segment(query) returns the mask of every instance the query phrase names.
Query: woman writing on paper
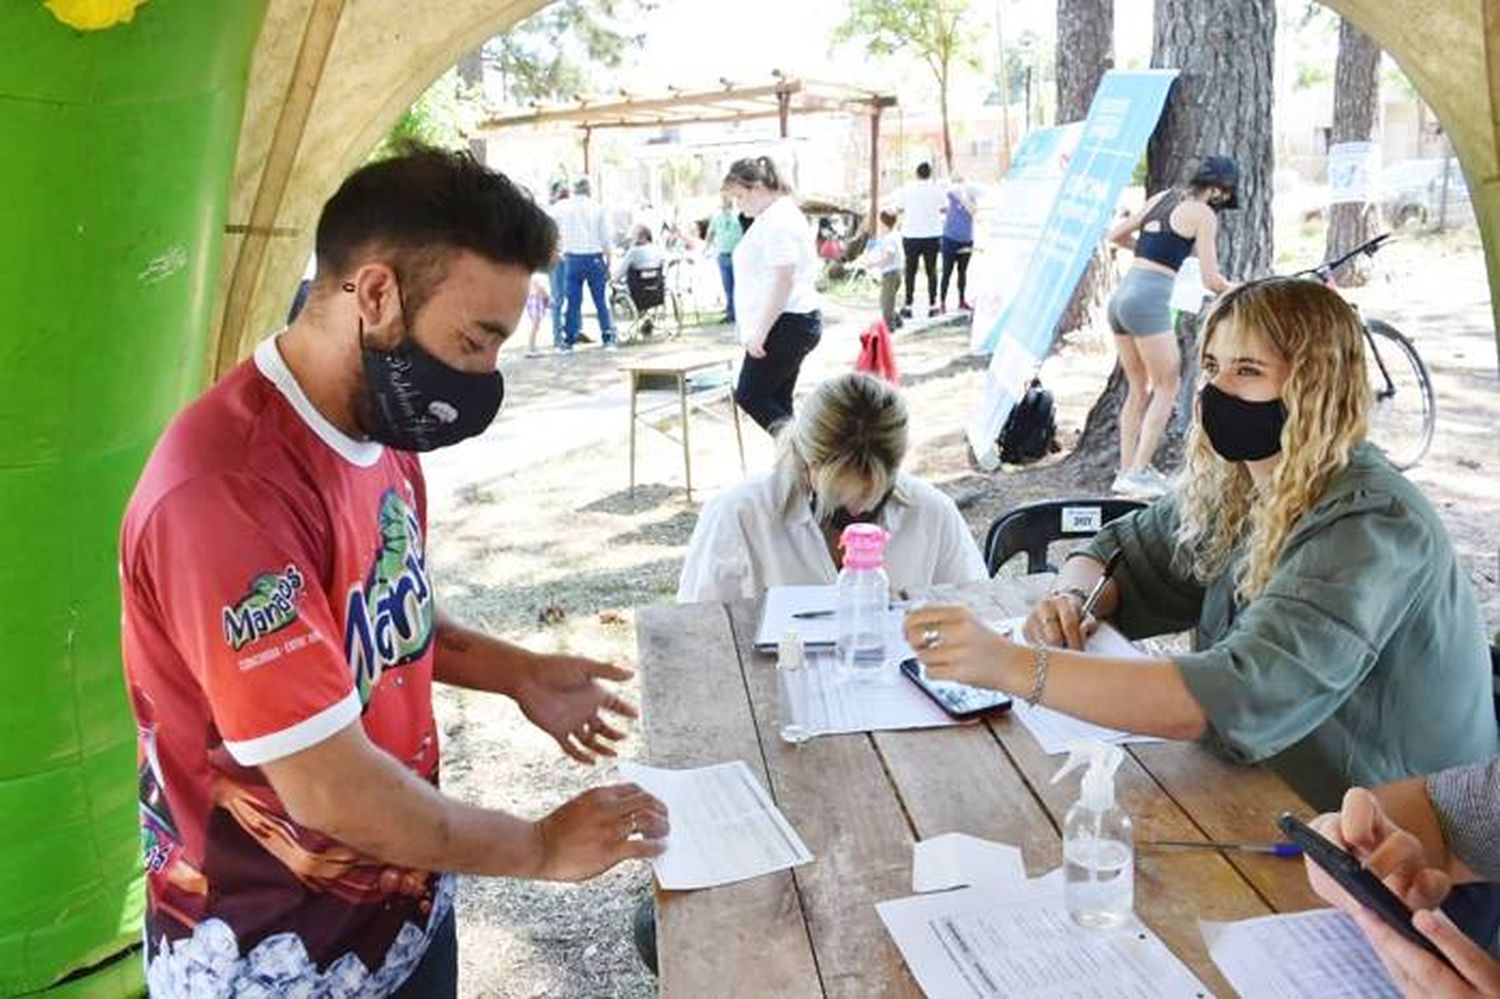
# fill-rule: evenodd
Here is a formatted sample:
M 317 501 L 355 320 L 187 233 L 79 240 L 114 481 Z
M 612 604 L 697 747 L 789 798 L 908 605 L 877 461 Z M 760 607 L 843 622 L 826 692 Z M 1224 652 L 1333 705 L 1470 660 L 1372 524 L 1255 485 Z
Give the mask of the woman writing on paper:
M 1059 574 L 1055 591 L 1036 606 L 1023 627 L 1030 648 L 996 634 L 959 607 L 926 607 L 907 615 L 906 633 L 933 676 L 1001 689 L 1095 723 L 1170 738 L 1200 740 L 1238 762 L 1267 762 L 1314 805 L 1332 808 L 1349 785 L 1378 783 L 1483 759 L 1500 750 L 1492 704 L 1489 660 L 1477 599 L 1433 508 L 1365 439 L 1370 400 L 1359 319 L 1339 295 L 1313 282 L 1273 279 L 1236 288 L 1218 301 L 1205 322 L 1200 350 L 1202 381 L 1184 478 L 1173 494 L 1104 528 Z M 1132 638 L 1195 629 L 1195 651 L 1167 658 L 1114 659 L 1080 653 L 1089 626 L 1079 613 L 1109 556 L 1123 554 L 1096 610 Z
M 907 408 L 894 387 L 867 374 L 849 373 L 821 383 L 779 435 L 776 469 L 723 492 L 704 507 L 690 541 L 678 592 L 678 602 L 719 601 L 757 597 L 767 586 L 835 583 L 841 562 L 838 541 L 844 527 L 857 520 L 878 523 L 892 535 L 884 556 L 893 589 L 985 580 L 987 574 L 976 544 L 953 500 L 936 488 L 899 470 L 908 445 Z

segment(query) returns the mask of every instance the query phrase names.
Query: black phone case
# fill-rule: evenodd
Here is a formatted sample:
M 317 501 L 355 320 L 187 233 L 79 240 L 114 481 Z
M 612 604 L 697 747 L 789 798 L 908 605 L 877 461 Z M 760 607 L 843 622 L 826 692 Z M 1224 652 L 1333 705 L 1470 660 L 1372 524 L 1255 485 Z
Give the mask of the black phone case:
M 1353 856 L 1330 841 L 1290 813 L 1282 813 L 1276 823 L 1289 840 L 1303 849 L 1305 855 L 1318 865 L 1358 902 L 1374 913 L 1409 941 L 1451 966 L 1450 962 L 1435 945 L 1412 925 L 1412 910 Z
M 901 671 L 947 714 L 958 720 L 967 721 L 1009 710 L 1012 701 L 1009 696 L 995 692 L 996 696 L 1003 699 L 993 704 L 973 710 L 962 711 L 957 710 L 936 691 L 928 685 L 922 674 L 920 664 L 914 659 L 906 659 L 901 664 Z

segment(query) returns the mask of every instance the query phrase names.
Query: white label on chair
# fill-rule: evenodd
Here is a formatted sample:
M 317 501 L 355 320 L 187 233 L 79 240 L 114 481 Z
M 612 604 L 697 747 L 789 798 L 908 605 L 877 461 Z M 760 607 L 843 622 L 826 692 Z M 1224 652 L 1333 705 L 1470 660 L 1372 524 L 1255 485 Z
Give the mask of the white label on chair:
M 1063 507 L 1061 511 L 1061 531 L 1068 533 L 1097 532 L 1102 526 L 1102 508 L 1095 506 L 1086 507 Z

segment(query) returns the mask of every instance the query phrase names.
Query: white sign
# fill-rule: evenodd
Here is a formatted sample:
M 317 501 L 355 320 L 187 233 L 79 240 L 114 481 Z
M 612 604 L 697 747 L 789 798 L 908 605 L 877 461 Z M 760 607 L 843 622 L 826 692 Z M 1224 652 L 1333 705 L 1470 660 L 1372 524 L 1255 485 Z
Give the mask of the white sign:
M 1374 156 L 1374 147 L 1370 141 L 1338 143 L 1330 148 L 1328 158 L 1328 184 L 1330 205 L 1345 203 L 1363 204 L 1368 202 L 1373 188 L 1373 179 L 1377 166 Z

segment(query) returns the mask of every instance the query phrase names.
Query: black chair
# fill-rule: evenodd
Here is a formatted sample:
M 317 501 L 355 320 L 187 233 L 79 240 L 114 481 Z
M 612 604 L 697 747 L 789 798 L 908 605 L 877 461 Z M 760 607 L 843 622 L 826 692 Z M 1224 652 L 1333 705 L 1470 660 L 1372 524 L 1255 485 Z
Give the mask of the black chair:
M 1500 646 L 1490 645 L 1490 655 L 1492 667 L 1494 701 L 1497 723 L 1500 723 Z
M 1058 570 L 1047 559 L 1047 548 L 1053 541 L 1089 538 L 1106 524 L 1147 505 L 1141 501 L 1116 498 L 1076 498 L 1035 502 L 1021 505 L 997 517 L 988 530 L 984 547 L 987 570 L 992 577 L 1013 557 L 1023 552 L 1027 555 L 1027 573 L 1054 572 Z
M 618 318 L 624 340 L 632 342 L 660 331 L 671 337 L 677 337 L 682 331 L 681 305 L 677 294 L 669 285 L 664 266 L 644 268 L 627 268 L 622 285 L 617 277 L 611 289 L 611 308 Z

